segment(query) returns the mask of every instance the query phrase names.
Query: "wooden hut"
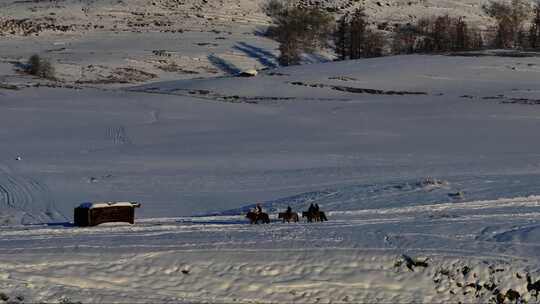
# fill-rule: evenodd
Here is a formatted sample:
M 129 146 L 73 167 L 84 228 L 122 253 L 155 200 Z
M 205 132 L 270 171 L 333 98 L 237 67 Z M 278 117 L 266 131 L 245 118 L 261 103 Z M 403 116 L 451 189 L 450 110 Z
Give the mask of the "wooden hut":
M 74 224 L 81 227 L 94 226 L 104 223 L 111 222 L 125 222 L 134 224 L 135 214 L 135 208 L 139 208 L 142 204 L 135 202 L 98 202 L 94 203 L 84 203 L 75 208 L 74 213 Z

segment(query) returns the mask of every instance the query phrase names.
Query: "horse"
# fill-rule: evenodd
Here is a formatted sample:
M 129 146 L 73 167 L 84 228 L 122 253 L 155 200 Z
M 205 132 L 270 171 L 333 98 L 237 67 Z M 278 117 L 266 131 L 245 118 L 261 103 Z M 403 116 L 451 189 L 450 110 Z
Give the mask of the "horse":
M 317 222 L 321 222 L 328 221 L 328 220 L 324 212 L 322 211 L 315 211 L 313 212 L 305 211 L 303 212 L 302 213 L 302 217 L 308 218 L 307 219 L 308 222 L 313 222 L 313 221 Z
M 307 222 L 312 222 L 314 218 L 312 214 L 311 213 L 311 212 L 304 211 L 303 213 L 302 211 L 302 218 L 306 218 L 307 220 Z
M 283 212 L 278 214 L 278 218 L 281 219 L 282 219 L 283 224 L 286 221 L 290 223 L 291 221 L 296 222 L 300 221 L 299 220 L 298 214 L 294 212 L 289 213 L 285 212 Z
M 254 212 L 251 211 L 246 214 L 246 218 L 248 218 L 249 219 L 251 224 L 258 224 L 259 220 L 260 221 L 267 224 L 271 222 L 270 221 L 268 214 L 263 212 L 258 214 Z

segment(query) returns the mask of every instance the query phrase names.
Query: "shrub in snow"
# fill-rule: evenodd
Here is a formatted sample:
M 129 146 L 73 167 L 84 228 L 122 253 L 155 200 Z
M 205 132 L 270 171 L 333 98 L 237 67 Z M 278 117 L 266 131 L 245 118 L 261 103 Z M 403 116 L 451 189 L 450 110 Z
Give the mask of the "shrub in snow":
M 36 54 L 30 57 L 27 64 L 26 72 L 32 75 L 47 79 L 55 79 L 55 70 L 51 63 L 46 59 L 43 58 Z

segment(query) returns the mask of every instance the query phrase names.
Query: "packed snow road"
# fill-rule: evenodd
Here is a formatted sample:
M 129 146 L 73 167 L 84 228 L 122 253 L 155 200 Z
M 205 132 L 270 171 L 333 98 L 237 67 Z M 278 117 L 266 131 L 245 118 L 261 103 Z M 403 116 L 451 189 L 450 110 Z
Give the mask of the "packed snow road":
M 141 219 L 134 225 L 112 224 L 89 228 L 75 228 L 68 223 L 7 227 L 0 230 L 0 268 L 4 274 L 0 278 L 0 287 L 13 295 L 22 294 L 29 300 L 56 300 L 67 299 L 94 302 L 126 301 L 133 302 L 173 301 L 206 302 L 287 302 L 314 303 L 379 301 L 409 302 L 419 299 L 430 302 L 463 301 L 486 301 L 495 297 L 491 290 L 468 290 L 468 284 L 494 284 L 503 295 L 510 289 L 517 291 L 526 299 L 533 300 L 533 292 L 527 291 L 526 274 L 539 275 L 537 252 L 540 248 L 539 197 L 522 198 L 450 203 L 329 212 L 330 221 L 323 223 L 301 223 L 284 224 L 276 220 L 267 225 L 249 225 L 242 215 Z M 427 267 L 406 268 L 403 255 L 427 262 Z M 464 267 L 469 267 L 471 274 L 462 274 Z

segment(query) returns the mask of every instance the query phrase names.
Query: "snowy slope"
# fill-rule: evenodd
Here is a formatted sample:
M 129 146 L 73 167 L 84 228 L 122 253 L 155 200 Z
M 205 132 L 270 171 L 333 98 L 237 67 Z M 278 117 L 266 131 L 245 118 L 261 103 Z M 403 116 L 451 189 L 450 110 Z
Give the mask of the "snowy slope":
M 31 54 L 38 54 L 51 60 L 56 67 L 58 79 L 64 84 L 90 86 L 118 86 L 156 81 L 186 79 L 233 74 L 241 70 L 271 68 L 277 65 L 277 43 L 261 36 L 271 20 L 261 12 L 262 0 L 227 0 L 213 1 L 191 0 L 129 0 L 119 1 L 107 0 L 85 1 L 76 0 L 54 1 L 19 1 L 9 0 L 0 2 L 0 63 L 24 63 Z M 361 1 L 341 0 L 330 0 L 320 2 L 325 7 L 340 14 L 364 4 L 373 26 L 390 29 L 396 24 L 414 22 L 421 17 L 447 14 L 464 17 L 470 23 L 485 27 L 494 23 L 480 10 L 485 0 L 450 1 L 444 0 L 385 1 L 369 0 Z M 0 73 L 0 81 L 19 85 L 21 81 L 11 73 Z M 306 61 L 321 62 L 332 58 L 332 53 L 312 57 Z M 35 79 L 31 83 L 41 82 Z
M 504 57 L 398 56 L 358 61 L 319 64 L 269 70 L 254 78 L 222 77 L 154 82 L 127 88 L 99 87 L 0 89 L 0 239 L 0 288 L 12 299 L 22 294 L 28 302 L 71 300 L 89 302 L 297 302 L 301 303 L 358 302 L 487 302 L 515 291 L 532 304 L 535 292 L 527 289 L 527 272 L 535 282 L 540 276 L 538 267 L 540 147 L 537 138 L 540 113 L 539 57 Z M 140 201 L 135 225 L 105 225 L 93 228 L 72 227 L 72 208 L 85 201 Z M 327 213 L 330 221 L 323 223 L 280 224 L 274 217 L 289 205 L 299 212 L 315 202 Z M 242 213 L 260 201 L 274 220 L 270 225 L 249 226 Z M 0 71 L 11 73 L 10 64 L 0 64 Z M 31 81 L 21 75 L 10 76 L 12 80 Z M 428 267 L 408 265 L 413 260 Z
M 33 214 L 50 214 L 53 219 L 70 218 L 73 205 L 85 201 L 140 201 L 149 203 L 141 211 L 144 216 L 178 216 L 221 211 L 248 205 L 258 200 L 269 201 L 306 192 L 333 191 L 345 186 L 361 187 L 377 183 L 413 184 L 429 175 L 450 182 L 447 192 L 466 191 L 475 194 L 485 179 L 495 179 L 492 189 L 472 198 L 483 199 L 529 195 L 533 189 L 539 161 L 534 129 L 538 122 L 536 104 L 538 99 L 538 58 L 414 56 L 394 57 L 343 63 L 332 63 L 280 69 L 253 79 L 227 77 L 154 83 L 123 90 L 40 88 L 1 91 L 3 131 L 0 140 L 9 144 L 1 151 L 3 184 L 10 197 L 3 200 L 8 207 Z M 511 184 L 513 178 L 507 176 L 523 176 L 524 187 L 501 190 L 499 185 Z M 440 200 L 445 193 L 441 191 L 437 197 L 418 196 L 410 200 L 427 201 Z M 48 204 L 34 204 L 42 197 L 50 198 Z M 23 222 L 42 222 L 28 219 Z

